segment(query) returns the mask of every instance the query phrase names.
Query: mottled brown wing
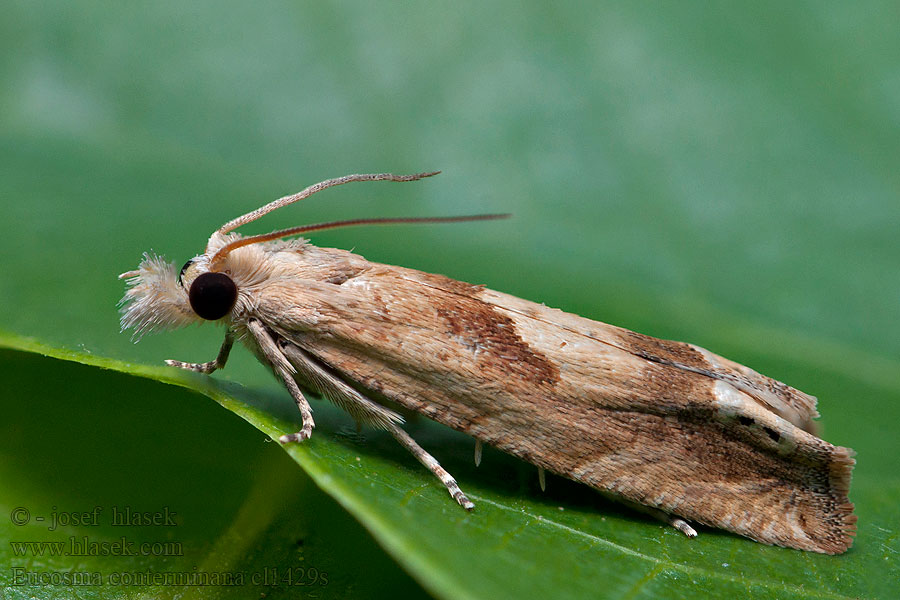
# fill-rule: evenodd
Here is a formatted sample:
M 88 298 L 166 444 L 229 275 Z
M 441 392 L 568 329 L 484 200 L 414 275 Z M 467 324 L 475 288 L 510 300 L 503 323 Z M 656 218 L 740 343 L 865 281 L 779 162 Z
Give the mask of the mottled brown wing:
M 553 472 L 691 520 L 736 532 L 761 542 L 828 553 L 842 553 L 852 542 L 856 518 L 847 497 L 853 460 L 851 450 L 831 445 L 804 430 L 815 413 L 814 398 L 691 345 L 661 341 L 441 276 L 373 263 L 339 283 L 294 279 L 271 281 L 260 293 L 258 312 L 266 325 L 312 354 L 341 376 L 399 404 Z
M 765 376 L 747 367 L 724 358 L 697 346 L 682 342 L 658 339 L 622 328 L 542 306 L 510 295 L 485 289 L 480 298 L 507 312 L 545 322 L 551 325 L 621 349 L 640 358 L 725 381 L 744 392 L 762 406 L 808 432 L 815 433 L 816 427 L 813 420 L 819 416 L 816 410 L 816 398 L 771 378 Z

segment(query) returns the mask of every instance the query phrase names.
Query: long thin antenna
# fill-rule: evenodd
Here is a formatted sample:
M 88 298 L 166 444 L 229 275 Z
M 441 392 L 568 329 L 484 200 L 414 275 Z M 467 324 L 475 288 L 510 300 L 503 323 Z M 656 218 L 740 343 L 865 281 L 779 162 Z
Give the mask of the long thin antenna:
M 263 234 L 242 238 L 226 245 L 217 251 L 210 263 L 215 264 L 224 259 L 229 253 L 238 248 L 255 243 L 269 241 L 303 233 L 350 226 L 422 223 L 444 223 L 503 219 L 511 216 L 511 214 L 485 214 L 481 215 L 474 215 L 437 217 L 364 218 L 329 222 L 299 226 Z
M 387 181 L 404 182 L 413 181 L 433 176 L 441 172 L 435 171 L 408 175 L 398 175 L 389 173 L 371 174 L 352 174 L 327 180 L 310 186 L 298 193 L 280 198 L 255 210 L 230 221 L 219 228 L 218 233 L 223 234 L 233 230 L 240 226 L 253 221 L 272 211 L 309 197 L 315 193 L 330 187 L 352 182 L 373 181 Z

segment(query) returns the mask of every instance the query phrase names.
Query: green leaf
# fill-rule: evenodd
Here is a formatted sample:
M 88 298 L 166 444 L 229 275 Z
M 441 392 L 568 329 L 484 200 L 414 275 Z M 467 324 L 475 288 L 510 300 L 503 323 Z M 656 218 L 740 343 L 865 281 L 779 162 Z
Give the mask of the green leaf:
M 894 507 L 855 486 L 860 513 L 872 512 L 859 533 L 871 542 L 838 558 L 768 547 L 718 531 L 703 529 L 700 540 L 689 540 L 673 530 L 602 501 L 582 486 L 552 477 L 550 493 L 540 495 L 531 472 L 511 459 L 488 451 L 482 469 L 466 468 L 472 445 L 463 437 L 434 427 L 411 427 L 414 436 L 427 447 L 439 448 L 443 464 L 458 475 L 478 507 L 474 514 L 459 510 L 442 487 L 384 435 L 360 436 L 334 418 L 333 411 L 325 411 L 314 438 L 288 451 L 314 481 L 367 527 L 377 540 L 434 594 L 445 597 L 585 597 L 601 583 L 612 597 L 681 597 L 700 587 L 717 593 L 779 598 L 878 596 L 866 572 L 870 563 L 890 561 L 897 539 L 887 527 Z M 74 570 L 94 574 L 115 590 L 111 577 L 198 570 L 232 577 L 234 591 L 269 573 L 324 574 L 331 595 L 338 577 L 352 578 L 355 571 L 318 537 L 340 536 L 340 532 L 317 528 L 312 536 L 320 546 L 296 545 L 310 537 L 309 515 L 318 524 L 320 504 L 307 502 L 307 489 L 294 483 L 297 475 L 272 457 L 246 481 L 245 464 L 261 451 L 260 439 L 251 440 L 232 423 L 196 426 L 206 415 L 184 413 L 171 388 L 160 388 L 102 371 L 69 367 L 7 351 L 4 376 L 23 391 L 7 408 L 9 452 L 29 458 L 5 479 L 45 483 L 5 490 L 4 509 L 25 508 L 35 514 L 53 514 L 64 501 L 81 513 L 97 506 L 107 513 L 127 506 L 148 514 L 169 510 L 186 515 L 170 534 L 161 527 L 77 527 L 49 536 L 43 525 L 31 528 L 7 526 L 8 558 L 21 582 L 32 573 Z M 1 344 L 197 389 L 243 418 L 272 439 L 296 429 L 267 398 L 204 376 L 127 364 L 47 347 L 8 335 Z M 22 566 L 22 541 L 117 541 L 121 530 L 136 544 L 172 541 L 191 550 L 182 560 L 147 558 L 133 562 L 102 557 L 74 564 L 58 560 L 37 570 Z M 153 401 L 130 404 L 105 427 L 91 414 L 113 415 L 124 396 Z M 102 472 L 85 479 L 81 465 L 107 462 Z M 42 385 L 42 369 L 55 369 L 59 378 L 55 386 Z M 166 452 L 157 454 L 144 440 L 165 440 Z M 163 485 L 151 480 L 125 486 L 151 473 L 162 473 Z M 156 595 L 172 594 L 180 587 L 168 583 L 156 587 Z M 191 481 L 190 493 L 177 493 L 173 483 Z M 54 460 L 60 445 L 69 449 L 69 461 Z M 141 422 L 140 437 L 122 422 Z M 125 476 L 108 489 L 109 472 Z M 72 401 L 60 402 L 75 386 L 80 392 Z M 879 490 L 886 499 L 899 490 L 895 487 Z M 97 433 L 107 435 L 100 449 L 95 446 Z M 288 586 L 283 583 L 265 592 L 272 595 Z M 60 489 L 84 489 L 86 493 L 59 493 Z M 244 477 L 228 480 L 235 467 Z M 102 456 L 117 455 L 112 465 Z
M 269 597 L 375 597 L 431 594 L 437 597 L 758 597 L 891 598 L 900 595 L 896 424 L 900 421 L 900 245 L 897 241 L 900 139 L 898 7 L 893 2 L 715 5 L 603 3 L 405 5 L 390 3 L 293 4 L 261 3 L 117 4 L 11 2 L 0 25 L 0 257 L 0 317 L 4 413 L 0 541 L 4 564 L 53 571 L 85 568 L 111 572 L 316 567 L 330 576 L 322 588 L 166 586 L 15 586 L 11 569 L 0 571 L 0 595 L 11 597 L 241 597 L 263 592 Z M 316 434 L 286 454 L 267 439 L 297 426 L 290 398 L 246 352 L 236 349 L 226 371 L 209 378 L 158 368 L 162 359 L 209 360 L 221 341 L 221 331 L 206 326 L 146 338 L 137 346 L 119 332 L 115 304 L 124 292 L 116 274 L 136 267 L 142 252 L 153 250 L 180 264 L 202 250 L 209 233 L 232 217 L 329 176 L 365 171 L 411 172 L 440 168 L 442 176 L 413 184 L 359 184 L 331 191 L 245 228 L 248 233 L 345 217 L 513 212 L 509 222 L 321 232 L 315 244 L 353 249 L 372 260 L 442 273 L 659 337 L 692 341 L 818 396 L 825 438 L 859 452 L 851 493 L 861 525 L 854 548 L 838 558 L 768 547 L 708 528 L 692 542 L 571 482 L 553 478 L 541 494 L 532 468 L 487 448 L 481 468 L 471 465 L 472 441 L 422 420 L 409 431 L 453 473 L 479 506 L 469 515 L 454 506 L 438 482 L 382 434 L 355 435 L 347 418 L 318 402 Z M 11 510 L 24 505 L 35 515 L 129 505 L 153 512 L 168 506 L 184 519 L 174 528 L 71 527 L 62 533 L 11 524 Z M 181 557 L 15 558 L 9 542 L 67 540 L 70 534 L 99 540 L 182 541 L 187 552 Z M 253 425 L 248 426 L 193 392 L 204 393 Z
M 0 347 L 20 347 L 66 359 L 61 361 L 26 352 L 0 350 L 0 375 L 10 393 L 0 395 L 0 443 L 1 513 L 0 530 L 0 588 L 3 598 L 243 598 L 251 597 L 292 598 L 301 593 L 320 598 L 380 598 L 396 593 L 415 597 L 424 592 L 377 547 L 368 534 L 305 476 L 274 442 L 189 389 L 197 388 L 260 425 L 267 423 L 239 400 L 228 400 L 218 385 L 180 380 L 188 389 L 158 383 L 178 381 L 164 369 L 141 367 L 42 347 L 20 339 L 3 338 Z M 380 574 L 361 587 L 357 574 L 370 569 Z M 137 524 L 132 520 L 136 514 L 148 515 Z

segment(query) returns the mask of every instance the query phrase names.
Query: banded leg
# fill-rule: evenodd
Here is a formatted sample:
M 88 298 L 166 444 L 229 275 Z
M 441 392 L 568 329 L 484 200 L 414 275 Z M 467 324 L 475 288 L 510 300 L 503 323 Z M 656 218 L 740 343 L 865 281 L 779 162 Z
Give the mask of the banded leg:
M 624 498 L 616 494 L 609 492 L 600 492 L 605 496 L 614 501 L 627 505 L 633 509 L 655 518 L 675 528 L 689 538 L 694 538 L 698 535 L 695 529 L 683 519 L 660 509 L 643 505 Z
M 202 363 L 189 363 L 176 360 L 164 360 L 167 365 L 197 372 L 209 374 L 218 369 L 224 368 L 230 353 L 234 340 L 234 332 L 229 329 L 226 331 L 225 338 L 217 356 L 213 361 Z
M 313 356 L 295 345 L 285 344 L 281 350 L 307 384 L 353 416 L 357 423 L 367 423 L 387 430 L 425 466 L 435 474 L 447 488 L 452 497 L 462 506 L 470 511 L 475 505 L 463 494 L 454 478 L 429 454 L 423 449 L 398 425 L 403 422 L 400 416 L 374 402 L 323 367 Z
M 408 449 L 422 464 L 436 475 L 445 486 L 451 495 L 461 506 L 467 510 L 472 510 L 475 506 L 460 489 L 455 479 L 440 465 L 436 459 L 415 442 L 409 434 L 404 430 L 395 424 L 386 427 L 399 443 Z
M 643 507 L 643 512 L 656 518 L 668 524 L 681 532 L 690 539 L 698 536 L 697 532 L 684 520 L 676 516 L 661 510 L 649 507 Z

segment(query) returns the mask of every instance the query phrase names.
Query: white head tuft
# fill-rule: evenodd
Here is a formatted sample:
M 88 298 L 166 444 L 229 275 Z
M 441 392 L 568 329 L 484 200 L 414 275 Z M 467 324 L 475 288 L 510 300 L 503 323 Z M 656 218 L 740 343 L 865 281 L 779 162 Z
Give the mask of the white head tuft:
M 157 329 L 171 329 L 202 321 L 191 308 L 187 291 L 181 286 L 175 265 L 164 261 L 161 257 L 144 254 L 144 259 L 137 270 L 124 273 L 118 277 L 127 279 L 128 288 L 120 303 L 122 331 L 133 327 L 135 339 L 140 339 L 146 332 Z

